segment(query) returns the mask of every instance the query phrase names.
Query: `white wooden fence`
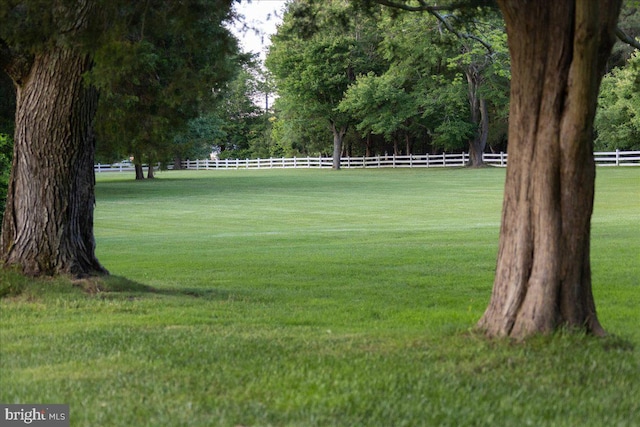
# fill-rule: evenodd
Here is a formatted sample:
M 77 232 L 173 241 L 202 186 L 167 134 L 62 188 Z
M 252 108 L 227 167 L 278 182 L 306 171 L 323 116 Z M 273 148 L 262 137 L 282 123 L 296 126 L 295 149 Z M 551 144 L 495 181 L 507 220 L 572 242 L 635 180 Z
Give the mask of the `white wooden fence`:
M 366 157 L 342 157 L 341 162 L 341 168 L 413 168 L 436 167 L 463 167 L 469 162 L 469 153 L 443 154 L 433 155 L 382 156 Z M 218 159 L 188 160 L 182 162 L 182 168 L 194 170 L 227 169 L 259 169 L 282 168 L 331 168 L 333 163 L 332 157 L 294 157 L 292 158 L 243 159 Z M 640 166 L 640 151 L 618 151 L 611 152 L 595 152 L 594 157 L 597 164 L 601 166 Z M 502 167 L 506 167 L 508 157 L 507 153 L 483 153 L 484 164 Z M 133 167 L 120 165 L 116 166 L 96 164 L 95 173 L 111 172 L 134 171 Z M 168 168 L 173 170 L 173 165 L 169 164 Z
M 459 154 L 420 155 L 398 156 L 352 157 L 342 157 L 341 162 L 341 168 L 400 168 L 423 167 L 445 167 L 464 166 L 469 160 L 469 156 L 466 152 Z M 282 168 L 332 168 L 333 162 L 332 157 L 295 157 L 291 158 L 245 159 L 199 160 L 182 162 L 182 167 L 186 169 L 255 169 Z

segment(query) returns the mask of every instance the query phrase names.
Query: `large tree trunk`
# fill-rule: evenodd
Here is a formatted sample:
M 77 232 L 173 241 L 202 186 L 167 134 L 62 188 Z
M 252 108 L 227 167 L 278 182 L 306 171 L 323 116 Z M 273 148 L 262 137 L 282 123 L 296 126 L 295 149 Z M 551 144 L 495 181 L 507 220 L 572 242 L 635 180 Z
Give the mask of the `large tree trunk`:
M 13 69 L 11 76 L 17 88 L 16 125 L 13 161 L 0 242 L 0 260 L 6 266 L 19 266 L 25 274 L 36 275 L 66 273 L 76 276 L 106 272 L 96 259 L 93 231 L 94 188 L 95 180 L 93 171 L 95 144 L 92 125 L 97 103 L 97 92 L 84 84 L 82 76 L 90 67 L 91 62 L 87 55 L 75 52 L 68 48 L 52 47 L 47 52 L 36 54 L 30 62 L 23 61 L 20 70 Z
M 592 128 L 599 86 L 606 62 L 614 41 L 614 31 L 621 0 L 556 0 L 552 2 L 499 0 L 507 26 L 512 72 L 509 136 L 509 158 L 505 190 L 496 277 L 490 303 L 478 326 L 492 336 L 508 336 L 520 338 L 533 334 L 550 332 L 560 327 L 579 328 L 595 334 L 604 334 L 597 318 L 591 284 L 590 257 L 590 222 L 593 206 L 595 171 L 592 143 Z

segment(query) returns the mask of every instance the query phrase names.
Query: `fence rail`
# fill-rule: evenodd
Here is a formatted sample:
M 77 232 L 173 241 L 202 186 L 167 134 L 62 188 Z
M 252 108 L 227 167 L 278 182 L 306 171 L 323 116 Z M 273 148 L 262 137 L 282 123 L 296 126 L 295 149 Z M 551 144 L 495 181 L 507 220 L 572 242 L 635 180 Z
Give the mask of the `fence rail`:
M 470 160 L 467 153 L 455 154 L 423 155 L 397 156 L 353 157 L 342 157 L 341 162 L 341 168 L 400 168 L 423 167 L 442 167 L 463 166 Z M 295 157 L 290 158 L 248 159 L 224 159 L 185 161 L 181 162 L 184 169 L 258 169 L 281 168 L 331 168 L 334 160 L 330 157 Z
M 463 167 L 469 162 L 469 153 L 448 154 L 444 153 L 433 155 L 383 156 L 365 157 L 342 157 L 341 162 L 341 168 L 413 168 L 436 167 Z M 183 161 L 181 165 L 183 169 L 199 170 L 222 169 L 260 169 L 283 168 L 332 168 L 333 161 L 331 157 L 295 157 L 291 158 L 245 159 L 217 159 L 189 160 Z M 640 166 L 640 151 L 618 151 L 611 152 L 594 152 L 595 163 L 602 166 Z M 507 166 L 508 155 L 504 153 L 483 153 L 484 164 L 500 167 Z M 96 173 L 111 172 L 134 171 L 133 167 L 120 165 L 116 166 L 96 164 L 94 169 Z M 173 164 L 169 164 L 168 168 L 173 170 Z

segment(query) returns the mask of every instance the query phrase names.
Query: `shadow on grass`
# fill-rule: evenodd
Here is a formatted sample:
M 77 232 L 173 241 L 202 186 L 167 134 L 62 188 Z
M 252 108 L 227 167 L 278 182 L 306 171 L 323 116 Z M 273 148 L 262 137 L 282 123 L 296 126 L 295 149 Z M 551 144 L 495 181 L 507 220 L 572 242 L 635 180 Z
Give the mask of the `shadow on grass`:
M 103 297 L 110 295 L 126 295 L 132 297 L 148 294 L 213 299 L 227 299 L 231 296 L 229 292 L 217 289 L 185 288 L 165 288 L 161 289 L 146 285 L 124 277 L 118 276 L 110 275 L 97 278 L 85 279 L 74 281 L 74 286 L 81 288 L 86 293 Z
M 65 295 L 72 298 L 74 293 L 80 292 L 86 295 L 102 298 L 140 298 L 146 295 L 162 295 L 167 296 L 199 298 L 217 300 L 225 300 L 233 298 L 232 294 L 225 290 L 206 288 L 165 288 L 159 289 L 124 277 L 112 275 L 96 276 L 79 279 L 73 279 L 65 275 L 51 277 L 45 276 L 36 278 L 25 276 L 15 269 L 0 269 L 0 299 L 12 299 L 16 301 L 25 299 L 29 300 L 55 298 Z

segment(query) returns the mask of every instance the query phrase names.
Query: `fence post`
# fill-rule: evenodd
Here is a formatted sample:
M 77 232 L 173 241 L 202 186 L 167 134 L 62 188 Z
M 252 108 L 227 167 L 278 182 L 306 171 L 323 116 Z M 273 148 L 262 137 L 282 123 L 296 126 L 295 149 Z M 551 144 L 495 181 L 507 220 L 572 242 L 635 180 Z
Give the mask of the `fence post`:
M 616 149 L 616 166 L 620 166 L 620 150 L 618 149 Z
M 503 166 L 504 166 L 504 152 L 501 151 L 500 156 L 500 165 Z

